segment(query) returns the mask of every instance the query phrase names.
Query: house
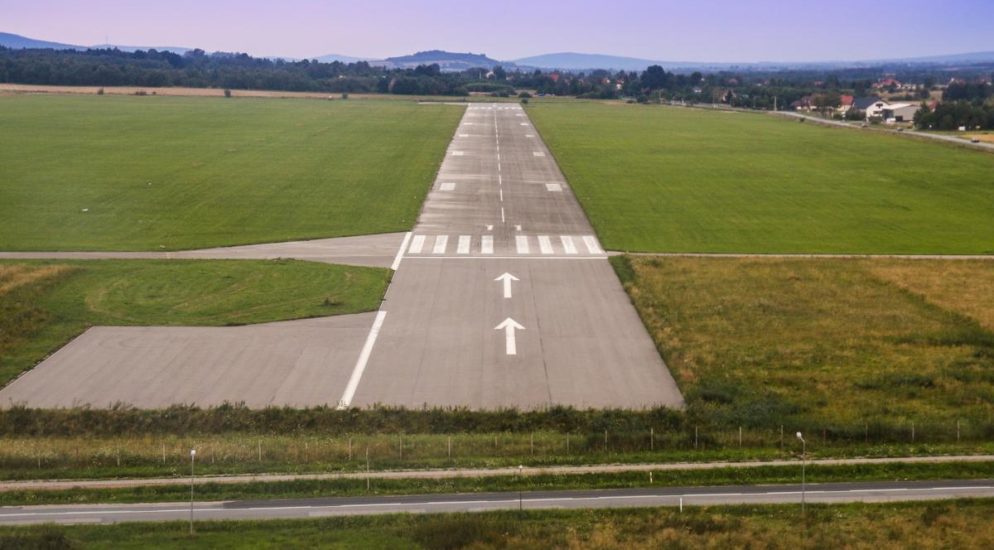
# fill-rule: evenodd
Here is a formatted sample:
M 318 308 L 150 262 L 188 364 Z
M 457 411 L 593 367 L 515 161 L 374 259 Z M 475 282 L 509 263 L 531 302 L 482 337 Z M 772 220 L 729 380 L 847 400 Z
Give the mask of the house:
M 920 104 L 912 103 L 894 103 L 884 107 L 882 111 L 882 116 L 887 123 L 904 122 L 909 122 L 913 120 L 915 115 L 920 108 Z
M 797 111 L 809 111 L 813 110 L 814 106 L 814 97 L 811 95 L 807 95 L 798 100 L 791 103 L 791 108 Z
M 883 116 L 883 110 L 889 103 L 877 96 L 870 96 L 868 97 L 856 98 L 853 102 L 852 108 L 865 113 L 867 119 Z
M 852 109 L 853 105 L 854 105 L 855 97 L 851 95 L 840 95 L 840 104 L 837 110 L 840 114 L 845 114 Z

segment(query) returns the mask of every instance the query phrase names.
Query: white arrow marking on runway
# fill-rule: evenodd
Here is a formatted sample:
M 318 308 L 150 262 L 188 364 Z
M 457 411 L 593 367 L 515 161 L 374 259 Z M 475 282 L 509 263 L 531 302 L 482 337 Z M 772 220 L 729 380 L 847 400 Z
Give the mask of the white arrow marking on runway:
M 515 330 L 525 330 L 525 328 L 511 318 L 509 317 L 496 327 L 495 330 L 505 330 L 506 342 L 506 355 L 516 355 L 516 343 Z
M 495 281 L 503 281 L 503 295 L 505 299 L 512 298 L 512 282 L 519 281 L 518 278 L 509 273 L 505 272 L 505 273 L 495 279 Z

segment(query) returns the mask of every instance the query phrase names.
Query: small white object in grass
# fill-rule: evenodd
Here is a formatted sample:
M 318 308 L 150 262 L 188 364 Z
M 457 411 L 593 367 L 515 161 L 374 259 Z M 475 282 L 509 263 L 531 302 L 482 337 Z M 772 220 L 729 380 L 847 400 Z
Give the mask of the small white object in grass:
M 83 213 L 87 213 L 89 210 L 88 208 L 84 208 L 81 210 Z
M 165 245 L 159 245 L 160 250 L 161 249 L 165 249 L 166 248 Z

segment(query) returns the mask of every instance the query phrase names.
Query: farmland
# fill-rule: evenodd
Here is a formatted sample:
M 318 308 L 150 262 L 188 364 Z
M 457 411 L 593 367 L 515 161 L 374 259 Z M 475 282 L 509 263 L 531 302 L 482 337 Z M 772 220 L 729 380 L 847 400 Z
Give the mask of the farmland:
M 909 432 L 916 421 L 920 433 L 928 423 L 944 423 L 947 434 L 959 420 L 985 422 L 994 411 L 994 377 L 994 332 L 990 313 L 994 292 L 994 264 L 985 261 L 927 260 L 731 259 L 620 257 L 613 261 L 650 333 L 686 395 L 691 411 L 716 423 L 776 426 L 787 420 L 856 435 L 875 426 L 905 427 Z
M 411 228 L 463 108 L 439 105 L 422 107 L 411 102 L 383 101 L 110 96 L 0 95 L 0 250 L 170 250 L 399 231 Z
M 4 384 L 89 327 L 96 325 L 186 325 L 218 326 L 253 323 L 368 311 L 377 308 L 389 278 L 387 270 L 329 265 L 294 261 L 107 261 L 7 262 L 0 263 L 0 385 Z
M 613 250 L 659 252 L 825 253 L 913 253 L 994 254 L 994 196 L 994 155 L 853 130 L 818 127 L 757 114 L 598 103 L 550 104 L 534 104 L 528 111 L 567 177 L 605 246 Z

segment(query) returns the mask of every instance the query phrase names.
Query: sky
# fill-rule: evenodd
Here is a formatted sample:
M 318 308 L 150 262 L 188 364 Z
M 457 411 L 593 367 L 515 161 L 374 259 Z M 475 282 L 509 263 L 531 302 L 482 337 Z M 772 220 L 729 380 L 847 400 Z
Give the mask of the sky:
M 324 1 L 312 0 L 163 0 L 158 2 L 113 0 L 0 0 L 0 30 L 39 39 L 83 45 L 110 43 L 122 45 L 198 47 L 208 51 L 239 51 L 254 55 L 302 58 L 333 54 L 380 58 L 430 49 L 480 53 L 502 60 L 566 51 L 629 56 L 664 61 L 705 61 L 728 62 L 859 60 L 994 51 L 994 0 L 833 0 L 825 2 L 786 2 L 782 0 L 526 0 L 441 0 L 433 1 L 377 0 Z

